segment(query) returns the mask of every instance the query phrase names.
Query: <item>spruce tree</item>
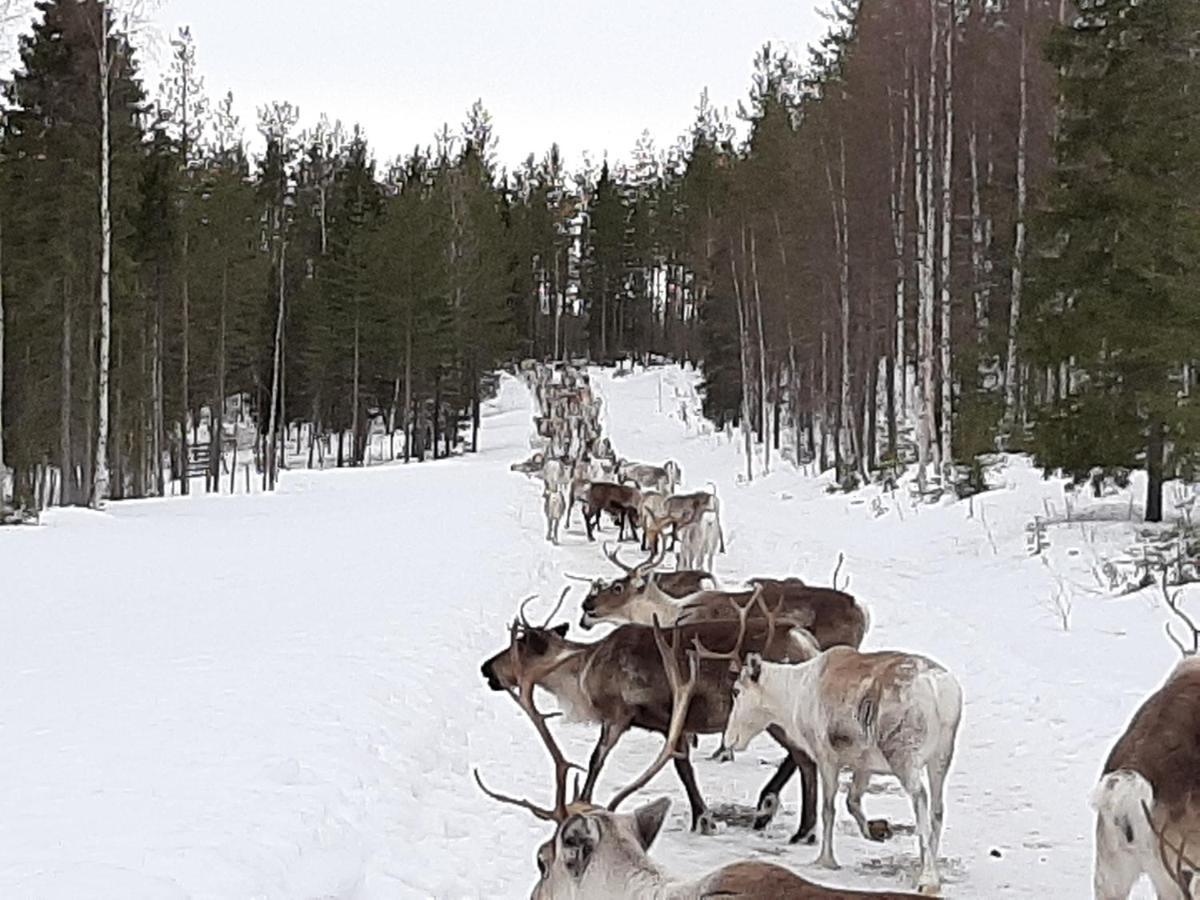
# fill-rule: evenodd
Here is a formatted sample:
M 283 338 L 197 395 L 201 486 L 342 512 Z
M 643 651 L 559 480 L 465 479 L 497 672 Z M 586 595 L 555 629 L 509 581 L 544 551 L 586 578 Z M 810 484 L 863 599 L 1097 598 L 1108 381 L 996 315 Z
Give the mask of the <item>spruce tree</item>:
M 1197 414 L 1179 380 L 1200 341 L 1200 146 L 1200 65 L 1195 38 L 1200 31 L 1200 6 L 1191 0 L 1087 0 L 1077 21 L 1058 30 L 1051 45 L 1051 60 L 1061 70 L 1062 116 L 1056 151 L 1057 167 L 1044 212 L 1035 226 L 1034 243 L 1044 249 L 1030 273 L 1028 342 L 1037 362 L 1057 369 L 1065 362 L 1071 369 L 1055 403 L 1037 421 L 1035 447 L 1039 461 L 1048 468 L 1061 468 L 1081 481 L 1093 467 L 1131 467 L 1143 461 L 1150 477 L 1145 510 L 1146 521 L 1162 520 L 1162 482 L 1185 451 L 1197 447 Z

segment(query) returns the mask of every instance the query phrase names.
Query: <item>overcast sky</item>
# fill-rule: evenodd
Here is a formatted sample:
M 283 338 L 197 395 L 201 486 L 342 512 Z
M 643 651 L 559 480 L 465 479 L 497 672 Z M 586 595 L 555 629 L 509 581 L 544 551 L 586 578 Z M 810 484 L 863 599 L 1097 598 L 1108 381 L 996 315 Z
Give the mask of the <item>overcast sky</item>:
M 457 128 L 471 102 L 480 97 L 495 119 L 500 162 L 511 167 L 533 151 L 539 157 L 557 140 L 573 167 L 586 149 L 594 157 L 626 158 L 642 129 L 649 129 L 659 147 L 669 143 L 689 126 L 701 90 L 707 86 L 714 105 L 732 108 L 748 89 L 753 53 L 767 40 L 798 52 L 823 34 L 825 0 L 609 0 L 591 3 L 544 0 L 166 0 L 155 14 L 163 64 L 168 49 L 160 45 L 179 25 L 191 25 L 208 91 L 214 98 L 232 89 L 247 137 L 254 135 L 256 106 L 271 100 L 288 100 L 300 107 L 303 123 L 313 122 L 322 111 L 348 125 L 362 123 L 378 156 L 387 159 L 428 141 L 444 121 Z

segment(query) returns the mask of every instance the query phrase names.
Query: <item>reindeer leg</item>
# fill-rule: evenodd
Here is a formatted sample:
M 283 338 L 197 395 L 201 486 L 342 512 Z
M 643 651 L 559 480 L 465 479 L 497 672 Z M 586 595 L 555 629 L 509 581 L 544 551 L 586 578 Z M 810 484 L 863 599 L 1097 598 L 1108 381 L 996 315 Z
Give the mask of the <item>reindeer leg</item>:
M 761 791 L 758 800 L 756 817 L 753 824 L 754 830 L 762 830 L 772 821 L 780 806 L 780 793 L 796 771 L 796 763 L 789 751 L 789 755 L 781 761 L 776 772 Z
M 699 791 L 690 757 L 690 735 L 684 734 L 680 739 L 674 764 L 677 773 L 688 797 L 692 815 L 692 830 L 707 835 L 715 832 L 715 823 Z
M 614 724 L 606 723 L 602 725 L 599 738 L 591 756 L 585 781 L 579 799 L 585 802 L 591 802 L 595 785 L 608 755 L 615 747 L 617 743 L 629 727 L 628 721 Z
M 863 837 L 868 840 L 877 841 L 883 841 L 891 838 L 892 834 L 889 822 L 885 819 L 867 820 L 862 805 L 862 798 L 870 779 L 870 773 L 862 769 L 856 769 L 853 773 L 853 779 L 847 795 L 847 809 L 856 822 Z

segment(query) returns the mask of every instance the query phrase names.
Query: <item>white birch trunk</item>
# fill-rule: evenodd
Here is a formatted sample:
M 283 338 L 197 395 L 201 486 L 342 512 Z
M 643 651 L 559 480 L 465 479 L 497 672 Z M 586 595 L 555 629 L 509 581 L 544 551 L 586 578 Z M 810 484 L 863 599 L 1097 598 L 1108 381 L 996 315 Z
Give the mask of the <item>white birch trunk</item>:
M 738 278 L 735 252 L 731 241 L 730 252 L 730 264 L 737 308 L 739 329 L 740 365 L 742 380 L 741 400 L 742 412 L 742 428 L 744 437 L 746 460 L 746 475 L 748 483 L 753 477 L 749 389 L 748 338 L 741 286 Z
M 952 304 L 951 281 L 953 209 L 953 146 L 954 124 L 953 87 L 954 29 L 953 6 L 949 5 L 947 13 L 946 33 L 944 37 L 945 58 L 943 100 L 943 119 L 944 139 L 942 169 L 941 314 L 940 331 L 941 403 L 942 416 L 941 427 L 941 463 L 943 467 L 952 462 L 953 388 L 953 376 L 951 346 L 952 332 Z
M 976 125 L 973 121 L 970 134 L 968 147 L 971 183 L 971 218 L 973 294 L 977 343 L 982 343 L 985 338 L 988 325 L 990 301 L 990 287 L 986 270 L 986 232 L 982 208 L 978 152 L 978 137 Z
M 891 168 L 892 182 L 891 206 L 892 210 L 893 240 L 895 257 L 895 350 L 893 362 L 894 372 L 894 406 L 897 419 L 903 419 L 907 412 L 907 400 L 908 394 L 906 348 L 906 288 L 905 243 L 907 204 L 906 199 L 907 167 L 909 151 L 909 93 L 906 62 L 904 95 L 902 101 L 902 146 L 899 156 L 899 174 L 894 164 Z M 894 129 L 890 128 L 891 143 L 895 157 Z
M 769 425 L 767 391 L 767 374 L 762 304 L 757 264 L 756 241 L 755 231 L 750 229 L 752 275 L 755 295 L 759 355 L 760 409 L 762 433 L 762 441 L 764 448 L 764 475 L 770 472 L 771 437 Z
M 108 444 L 111 319 L 111 259 L 112 227 L 110 207 L 110 122 L 109 81 L 110 71 L 107 36 L 107 3 L 100 6 L 100 32 L 98 42 L 98 67 L 101 121 L 100 134 L 101 139 L 99 193 L 101 242 L 100 277 L 100 320 L 97 388 L 98 396 L 98 410 L 94 465 L 95 472 L 90 505 L 97 509 L 102 508 L 109 494 Z
M 278 291 L 277 316 L 274 339 L 272 382 L 266 446 L 266 465 L 264 469 L 264 485 L 271 490 L 275 488 L 277 468 L 276 452 L 277 407 L 280 389 L 282 342 L 285 307 L 285 286 L 284 282 L 286 251 L 286 240 L 281 238 L 278 273 L 279 280 Z
M 917 318 L 918 338 L 917 442 L 918 456 L 918 485 L 922 492 L 926 489 L 931 452 L 932 434 L 933 281 L 932 224 L 932 185 L 931 136 L 921 141 L 921 92 L 913 85 L 914 165 L 917 230 L 918 314 Z
M 837 426 L 837 439 L 843 461 L 848 462 L 853 454 L 853 443 L 851 439 L 854 427 L 850 399 L 849 326 L 849 261 L 848 250 L 847 203 L 845 193 L 845 152 L 844 137 L 839 137 L 841 167 L 837 187 L 834 182 L 828 155 L 826 152 L 826 171 L 834 228 L 835 248 L 838 258 L 839 321 L 841 354 L 839 397 L 840 414 Z
M 1019 84 L 1019 119 L 1016 170 L 1016 222 L 1005 374 L 1005 427 L 1012 429 L 1016 423 L 1019 380 L 1017 342 L 1023 287 L 1023 271 L 1026 242 L 1028 102 L 1027 36 L 1023 25 L 1020 43 Z M 1025 1 L 1027 21 L 1029 1 Z

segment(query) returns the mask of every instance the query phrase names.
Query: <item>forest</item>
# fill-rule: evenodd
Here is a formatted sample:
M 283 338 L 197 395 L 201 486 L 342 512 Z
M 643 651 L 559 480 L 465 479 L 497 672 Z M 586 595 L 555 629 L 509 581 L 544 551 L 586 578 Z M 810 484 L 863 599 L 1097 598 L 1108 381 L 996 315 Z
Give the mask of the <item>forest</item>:
M 269 490 L 283 464 L 363 466 L 375 433 L 407 460 L 476 450 L 481 409 L 499 369 L 524 359 L 646 363 L 666 357 L 704 372 L 704 414 L 718 427 L 742 431 L 749 477 L 774 465 L 814 465 L 846 489 L 914 467 L 923 493 L 980 491 L 991 454 L 1019 451 L 1097 491 L 1139 467 L 1150 473 L 1145 519 L 1163 518 L 1163 481 L 1193 478 L 1199 445 L 1194 396 L 1200 329 L 1200 8 L 1188 0 L 835 0 L 826 37 L 801 60 L 765 45 L 755 58 L 748 94 L 727 114 L 700 93 L 691 129 L 663 148 L 646 133 L 625 160 L 584 161 L 570 170 L 554 145 L 509 171 L 496 162 L 496 129 L 482 100 L 402 158 L 379 160 L 363 130 L 324 115 L 308 121 L 285 99 L 260 108 L 256 123 L 238 122 L 230 96 L 211 96 L 200 74 L 202 54 L 186 28 L 171 37 L 165 83 L 147 86 L 121 5 L 90 0 L 39 0 L 20 37 L 18 61 L 4 87 L 0 183 L 0 502 L 28 510 L 198 490 L 234 490 L 238 462 Z

